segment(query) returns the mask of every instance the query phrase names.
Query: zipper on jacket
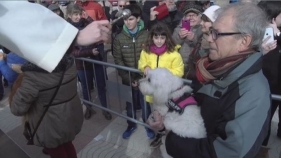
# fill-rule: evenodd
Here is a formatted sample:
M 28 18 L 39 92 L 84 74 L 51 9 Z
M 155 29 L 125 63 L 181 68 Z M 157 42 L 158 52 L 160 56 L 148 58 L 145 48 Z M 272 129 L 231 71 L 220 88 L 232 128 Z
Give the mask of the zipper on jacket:
M 156 67 L 158 68 L 159 56 L 158 54 L 156 64 L 157 64 Z
M 135 41 L 135 37 L 133 37 L 134 53 L 134 66 L 137 70 L 138 66 L 137 68 L 137 62 L 136 59 L 137 61 L 136 56 L 136 50 Z

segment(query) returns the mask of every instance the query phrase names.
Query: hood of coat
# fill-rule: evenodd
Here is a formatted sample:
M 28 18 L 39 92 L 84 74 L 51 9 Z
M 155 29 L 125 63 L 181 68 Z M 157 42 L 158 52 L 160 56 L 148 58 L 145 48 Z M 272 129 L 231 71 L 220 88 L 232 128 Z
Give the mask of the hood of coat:
M 72 55 L 68 54 L 65 54 L 57 66 L 53 71 L 52 73 L 55 72 L 62 72 L 66 70 L 71 67 L 74 63 L 74 59 Z M 33 71 L 45 73 L 50 73 L 45 70 L 30 62 L 26 62 L 22 67 L 21 69 L 23 72 L 28 71 Z
M 138 32 L 144 29 L 144 22 L 141 20 L 140 20 L 137 25 L 139 27 L 138 30 L 136 34 L 138 34 Z M 130 35 L 129 31 L 125 24 L 123 26 L 123 30 L 125 33 Z

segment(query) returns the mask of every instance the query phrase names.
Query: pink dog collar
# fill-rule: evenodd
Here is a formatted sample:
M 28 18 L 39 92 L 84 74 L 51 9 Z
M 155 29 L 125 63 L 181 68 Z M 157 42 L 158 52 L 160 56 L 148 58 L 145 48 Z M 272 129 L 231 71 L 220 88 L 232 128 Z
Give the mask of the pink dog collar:
M 185 107 L 187 107 L 189 105 L 197 105 L 197 103 L 193 96 L 190 95 L 192 94 L 186 93 L 184 95 L 179 98 L 167 100 L 169 101 L 166 104 L 166 105 L 169 109 L 168 113 L 169 112 L 173 112 L 173 111 L 177 112 L 181 115 L 184 111 Z

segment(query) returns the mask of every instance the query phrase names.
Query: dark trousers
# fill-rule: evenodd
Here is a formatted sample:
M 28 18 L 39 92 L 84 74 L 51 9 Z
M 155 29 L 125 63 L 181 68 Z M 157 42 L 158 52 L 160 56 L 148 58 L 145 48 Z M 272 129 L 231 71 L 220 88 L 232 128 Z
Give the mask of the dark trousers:
M 90 90 L 93 84 L 93 71 L 91 70 L 78 70 L 78 76 L 81 83 L 82 88 L 83 98 L 86 100 L 91 101 L 91 90 Z
M 64 144 L 57 146 L 59 147 L 53 148 L 45 148 L 50 156 L 52 158 L 77 158 L 77 154 L 74 146 L 72 143 L 73 142 L 69 142 Z
M 95 64 L 94 65 L 94 75 L 95 73 L 94 77 L 96 84 L 96 85 L 98 91 L 98 95 L 100 102 L 103 107 L 107 107 L 107 103 L 106 99 L 107 101 L 106 94 L 106 85 L 107 75 L 106 73 L 103 65 Z
M 132 118 L 136 119 L 136 110 L 137 104 L 140 104 L 142 111 L 142 118 L 144 122 L 145 122 L 151 113 L 150 103 L 146 102 L 146 107 L 144 101 L 144 97 L 140 91 L 139 89 L 132 88 L 132 98 L 133 104 L 129 102 L 126 102 L 126 106 L 127 116 L 131 117 Z M 131 127 L 132 127 L 136 125 L 135 123 L 128 120 L 127 119 L 128 126 Z
M 270 136 L 271 130 L 271 121 L 276 110 L 279 105 L 281 105 L 281 102 L 276 100 L 272 100 L 271 111 L 271 115 L 270 119 L 269 128 L 267 136 L 263 142 L 262 146 L 263 144 L 263 146 L 267 146 Z M 278 128 L 277 134 L 280 135 L 281 135 L 281 128 L 280 119 L 281 121 L 280 117 L 281 115 L 280 115 L 281 113 L 280 108 L 279 106 L 278 115 L 279 119 Z

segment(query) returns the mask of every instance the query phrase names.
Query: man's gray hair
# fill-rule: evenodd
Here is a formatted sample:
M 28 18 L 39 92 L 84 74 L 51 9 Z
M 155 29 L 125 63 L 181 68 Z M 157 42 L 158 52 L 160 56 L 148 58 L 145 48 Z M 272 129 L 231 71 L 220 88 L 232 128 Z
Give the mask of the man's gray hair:
M 267 18 L 266 20 L 266 15 L 263 10 L 262 11 L 259 7 L 252 3 L 236 3 L 234 4 L 230 4 L 218 10 L 217 13 L 218 15 L 217 20 L 224 16 L 224 15 L 229 14 L 233 17 L 234 23 L 234 28 L 233 28 L 235 31 L 243 33 L 245 35 L 250 35 L 252 36 L 252 40 L 249 46 L 249 48 L 258 49 L 260 46 L 264 37 L 265 29 L 268 25 Z

